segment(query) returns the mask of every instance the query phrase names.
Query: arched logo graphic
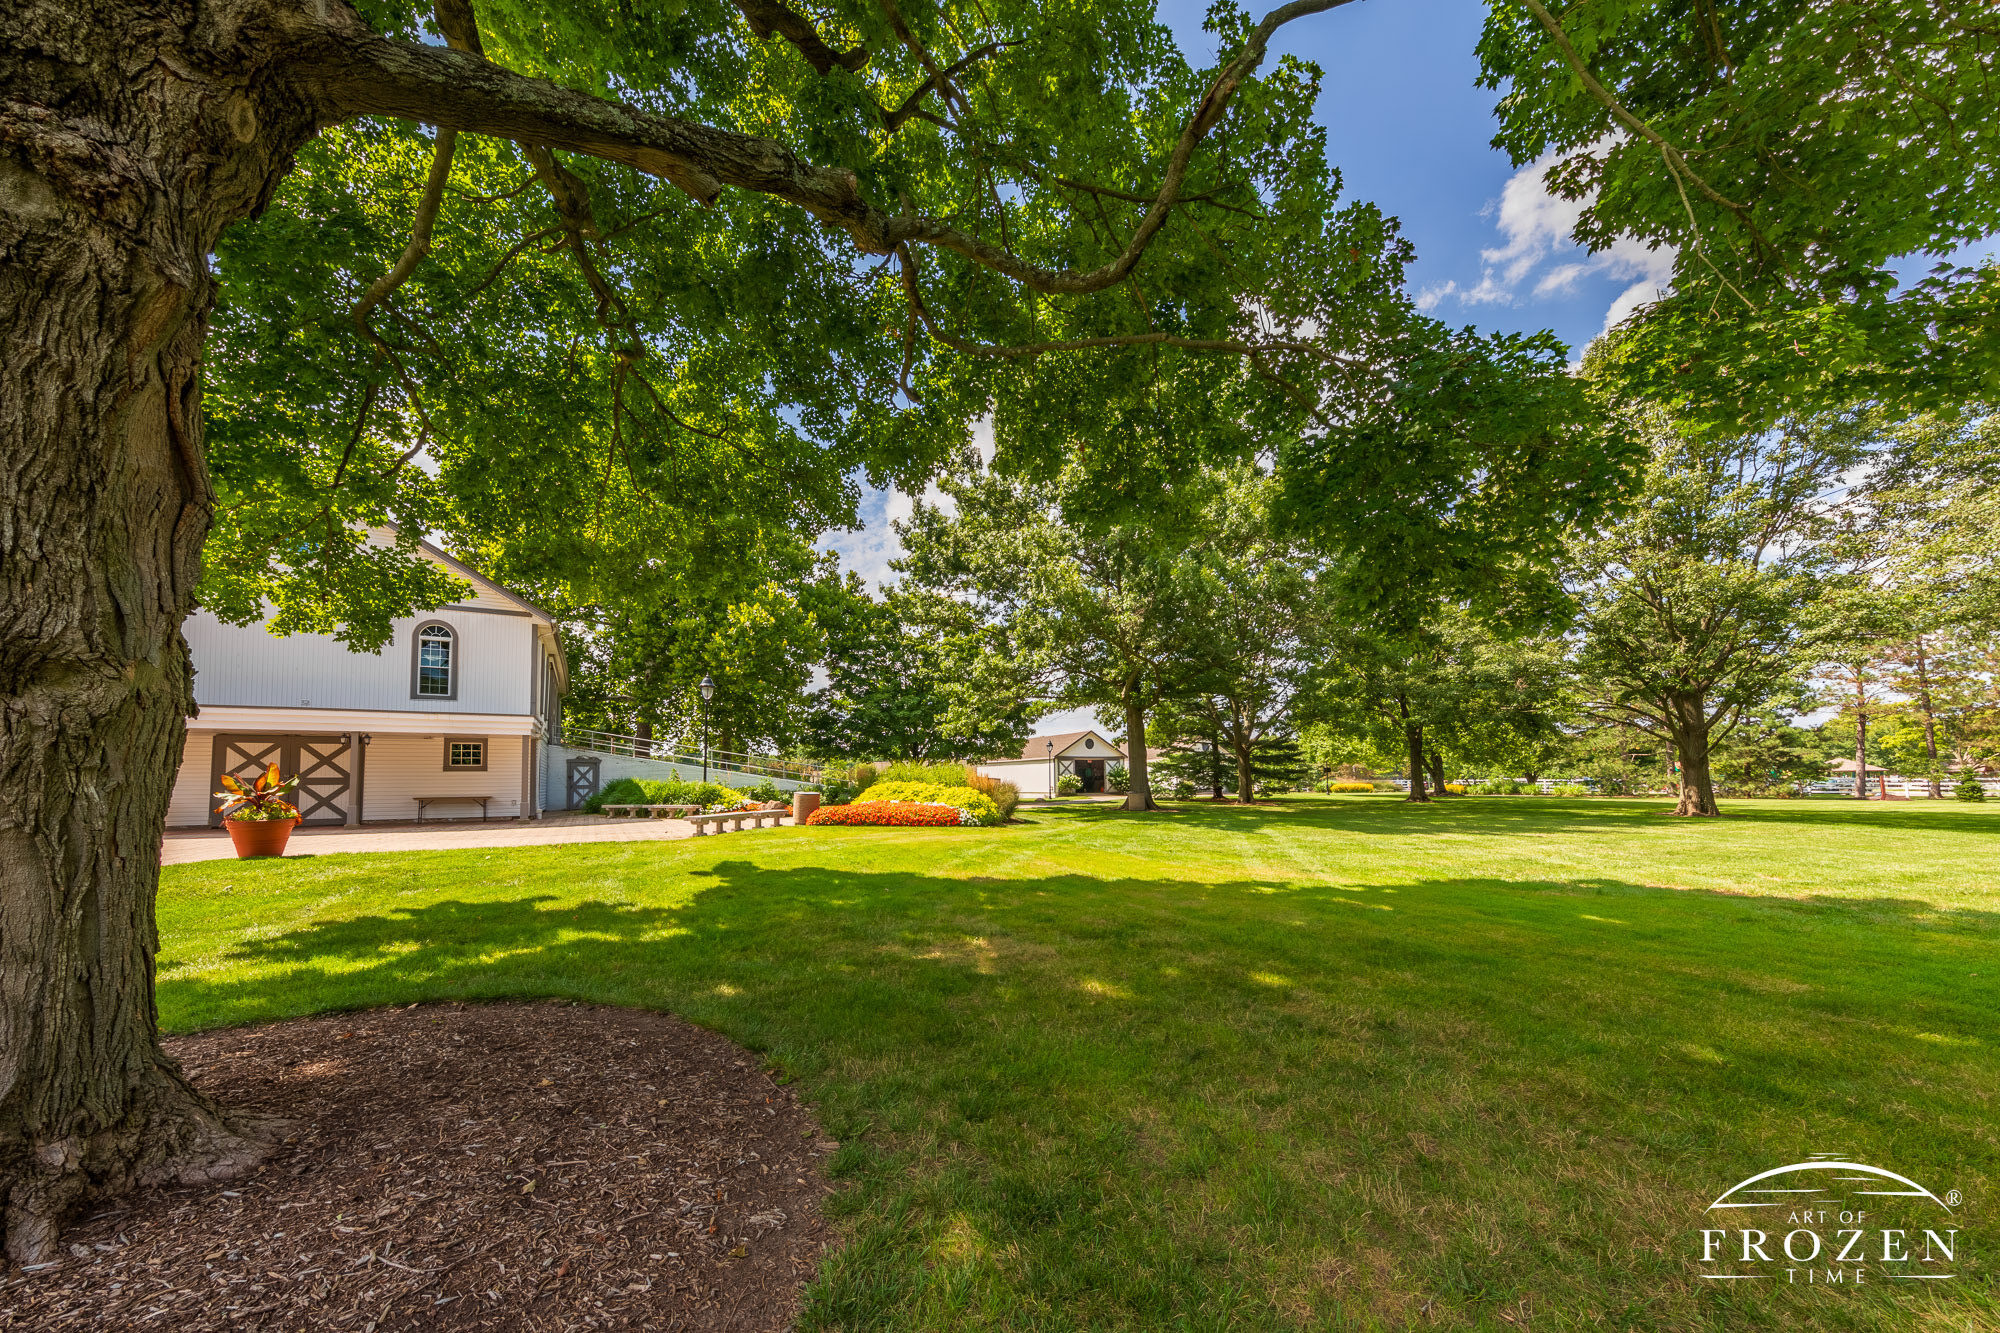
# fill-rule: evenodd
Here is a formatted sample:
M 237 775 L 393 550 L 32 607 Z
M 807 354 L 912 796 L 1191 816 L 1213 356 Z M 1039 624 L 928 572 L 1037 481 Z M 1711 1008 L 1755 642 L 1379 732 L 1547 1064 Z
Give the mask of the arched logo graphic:
M 1718 1225 L 1702 1228 L 1699 1251 L 1703 1278 L 1717 1281 L 1770 1280 L 1806 1285 L 1858 1286 L 1876 1282 L 1948 1281 L 1954 1278 L 1961 1246 L 1955 1213 L 1961 1201 L 1956 1191 L 1939 1194 L 1903 1174 L 1829 1153 L 1754 1174 L 1721 1193 L 1705 1210 Z

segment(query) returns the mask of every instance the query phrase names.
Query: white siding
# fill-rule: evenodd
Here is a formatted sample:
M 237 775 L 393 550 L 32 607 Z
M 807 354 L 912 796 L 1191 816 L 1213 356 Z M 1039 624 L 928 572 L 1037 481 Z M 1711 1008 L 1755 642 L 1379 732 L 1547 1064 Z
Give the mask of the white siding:
M 205 825 L 216 804 L 212 799 L 213 731 L 190 730 L 187 736 L 183 760 L 172 792 L 167 820 L 168 827 L 196 826 Z
M 985 776 L 1015 784 L 1024 798 L 1051 796 L 1049 773 L 1052 766 L 1046 758 L 1029 761 L 995 761 L 975 764 L 976 771 Z
M 488 746 L 486 771 L 447 771 L 444 767 L 445 734 L 467 734 L 441 732 L 436 736 L 376 734 L 366 750 L 362 819 L 369 821 L 412 820 L 417 817 L 416 798 L 449 795 L 489 795 L 487 814 L 493 818 L 521 816 L 522 770 L 522 738 L 518 736 L 486 736 Z M 432 807 L 424 819 L 479 818 L 478 805 L 456 802 Z
M 445 713 L 499 713 L 525 715 L 534 712 L 532 686 L 542 655 L 535 643 L 533 621 L 526 616 L 446 607 L 419 617 L 396 620 L 393 640 L 378 654 L 354 652 L 328 636 L 313 634 L 274 637 L 262 626 L 227 626 L 203 610 L 188 619 L 185 628 L 196 668 L 195 693 L 199 704 L 295 708 L 388 710 Z M 457 698 L 412 698 L 412 639 L 417 626 L 434 620 L 444 622 L 456 632 Z
M 551 744 L 542 747 L 542 802 L 544 810 L 561 811 L 567 805 L 567 763 L 572 758 L 593 758 L 599 761 L 599 789 L 620 778 L 629 777 L 659 781 L 677 778 L 698 782 L 703 776 L 700 762 L 667 761 L 621 756 Z M 708 779 L 726 786 L 742 788 L 759 785 L 765 778 L 761 775 L 711 769 Z M 772 784 L 784 792 L 793 790 L 803 784 L 793 779 L 773 776 Z

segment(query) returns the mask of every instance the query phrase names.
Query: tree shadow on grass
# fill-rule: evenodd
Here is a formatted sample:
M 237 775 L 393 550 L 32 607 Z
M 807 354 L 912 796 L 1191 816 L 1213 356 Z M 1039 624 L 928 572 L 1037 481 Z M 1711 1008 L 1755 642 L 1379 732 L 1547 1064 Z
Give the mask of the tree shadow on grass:
M 643 902 L 653 864 L 639 859 L 623 871 L 631 905 L 533 887 L 429 873 L 435 896 L 228 944 L 200 970 L 164 966 L 161 1002 L 177 1028 L 420 1000 L 551 998 L 672 1009 L 748 1045 L 805 1082 L 860 1189 L 848 1195 L 850 1244 L 827 1262 L 806 1323 L 917 1328 L 968 1290 L 988 1309 L 1063 1310 L 1073 1326 L 1296 1325 L 1300 1308 L 1330 1320 L 1358 1290 L 1324 1277 L 1326 1255 L 1378 1266 L 1446 1323 L 1481 1323 L 1523 1297 L 1621 1326 L 1717 1330 L 1764 1325 L 1779 1307 L 1729 1305 L 1665 1253 L 1700 1226 L 1700 1207 L 1734 1179 L 1829 1146 L 1958 1188 L 2000 1177 L 1982 1090 L 2000 1078 L 1991 1032 L 2000 978 L 1986 979 L 2000 916 L 1909 899 L 1800 900 L 1663 890 L 1604 878 L 1415 880 L 1367 887 L 1241 879 L 1213 883 L 1081 876 L 975 878 L 728 860 L 690 872 L 708 883 L 671 907 Z M 1588 1245 L 1532 1244 L 1551 1216 Z M 1835 1318 L 1816 1327 L 1870 1327 L 1853 1301 Z

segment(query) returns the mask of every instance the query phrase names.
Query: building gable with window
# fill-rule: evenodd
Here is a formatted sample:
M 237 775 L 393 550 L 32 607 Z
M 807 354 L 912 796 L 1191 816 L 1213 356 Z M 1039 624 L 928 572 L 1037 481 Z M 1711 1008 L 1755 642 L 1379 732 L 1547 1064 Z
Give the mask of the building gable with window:
M 551 618 L 537 606 L 426 543 L 422 553 L 471 586 L 458 602 L 395 621 L 392 639 L 377 653 L 358 652 L 325 635 L 273 636 L 265 625 L 231 626 L 200 610 L 184 626 L 194 663 L 196 708 L 169 810 L 170 826 L 213 824 L 220 776 L 254 774 L 270 761 L 301 778 L 296 802 L 309 825 L 458 817 L 537 817 L 550 802 L 540 789 L 541 753 L 558 726 L 568 672 Z
M 975 764 L 980 774 L 1014 783 L 1025 797 L 1053 796 L 1057 781 L 1066 774 L 1078 777 L 1083 792 L 1105 792 L 1108 765 L 1124 762 L 1123 750 L 1100 731 L 1084 730 L 1029 738 L 1020 756 Z

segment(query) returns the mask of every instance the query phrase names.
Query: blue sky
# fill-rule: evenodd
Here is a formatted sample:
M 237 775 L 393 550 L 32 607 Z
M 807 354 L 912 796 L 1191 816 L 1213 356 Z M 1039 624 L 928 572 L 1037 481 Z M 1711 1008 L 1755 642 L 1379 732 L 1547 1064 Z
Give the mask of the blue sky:
M 1592 257 L 1566 240 L 1574 207 L 1548 197 L 1533 166 L 1518 171 L 1490 142 L 1496 93 L 1478 87 L 1475 48 L 1486 9 L 1480 0 L 1361 0 L 1283 28 L 1272 51 L 1311 59 L 1325 72 L 1317 119 L 1328 128 L 1328 159 L 1342 172 L 1344 197 L 1371 199 L 1400 222 L 1418 252 L 1409 280 L 1421 303 L 1445 322 L 1496 330 L 1553 329 L 1577 353 L 1608 324 L 1665 283 L 1670 258 L 1632 246 Z M 863 498 L 860 531 L 831 534 L 820 544 L 874 583 L 884 579 L 897 548 L 888 522 L 909 512 L 908 497 L 877 491 Z M 1205 0 L 1166 0 L 1160 12 L 1197 65 L 1213 60 L 1214 40 L 1200 29 Z M 1078 714 L 1053 715 L 1042 729 L 1051 731 Z

